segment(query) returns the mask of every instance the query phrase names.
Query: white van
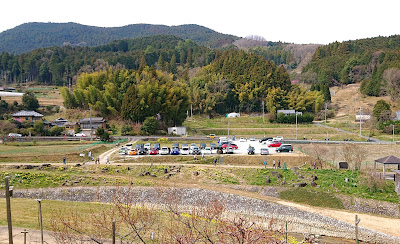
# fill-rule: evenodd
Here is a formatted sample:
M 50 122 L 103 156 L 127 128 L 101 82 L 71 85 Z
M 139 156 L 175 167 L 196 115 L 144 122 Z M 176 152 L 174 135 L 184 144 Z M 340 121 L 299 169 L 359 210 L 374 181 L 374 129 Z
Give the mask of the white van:
M 181 154 L 184 155 L 189 155 L 190 152 L 189 147 L 185 146 L 183 146 L 181 150 Z
M 125 144 L 127 145 L 125 146 L 127 150 L 128 151 L 132 149 L 133 145 L 132 143 L 127 143 L 129 144 Z

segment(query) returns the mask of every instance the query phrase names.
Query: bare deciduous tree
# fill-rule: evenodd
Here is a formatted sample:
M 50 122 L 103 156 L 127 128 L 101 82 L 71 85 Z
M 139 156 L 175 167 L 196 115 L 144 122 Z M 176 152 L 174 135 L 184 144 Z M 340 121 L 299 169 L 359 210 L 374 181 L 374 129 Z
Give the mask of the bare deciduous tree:
M 93 203 L 90 208 L 90 214 L 83 215 L 72 211 L 57 211 L 53 212 L 52 225 L 53 235 L 57 243 L 83 243 L 87 241 L 98 243 L 110 243 L 113 219 L 116 221 L 117 238 L 120 243 L 147 243 L 152 238 L 152 243 L 284 243 L 281 232 L 272 231 L 273 222 L 266 226 L 264 221 L 251 221 L 243 216 L 237 217 L 228 214 L 223 203 L 215 199 L 200 200 L 192 206 L 182 205 L 185 196 L 178 189 L 159 188 L 155 197 L 161 203 L 156 207 L 139 203 L 140 192 L 136 191 L 129 187 L 117 188 L 113 197 L 113 202 L 109 204 L 103 204 Z M 155 234 L 150 239 L 150 233 Z
M 387 82 L 387 86 L 383 86 L 386 88 L 386 92 L 391 95 L 392 100 L 397 101 L 399 101 L 400 97 L 400 69 L 396 68 L 390 68 L 384 71 L 382 76 L 385 81 Z
M 343 144 L 341 152 L 344 159 L 349 165 L 350 167 L 351 168 L 356 170 L 361 168 L 361 163 L 365 160 L 367 156 L 367 152 L 365 148 L 361 145 L 353 144 Z
M 328 151 L 326 147 L 322 145 L 317 143 L 313 143 L 310 148 L 309 151 L 309 152 L 311 155 L 311 156 L 315 157 L 316 161 L 317 164 L 321 166 L 319 167 L 322 169 L 325 162 L 324 160 L 324 156 L 326 156 Z

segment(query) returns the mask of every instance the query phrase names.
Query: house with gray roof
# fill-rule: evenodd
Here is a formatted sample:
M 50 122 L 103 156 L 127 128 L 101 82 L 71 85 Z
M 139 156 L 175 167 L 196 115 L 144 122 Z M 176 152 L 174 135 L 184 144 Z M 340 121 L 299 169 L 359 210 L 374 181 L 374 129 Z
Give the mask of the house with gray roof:
M 94 135 L 97 129 L 97 128 L 102 127 L 105 129 L 106 129 L 106 121 L 104 118 L 100 117 L 94 117 L 92 118 L 88 118 L 80 119 L 78 123 L 79 124 L 81 128 L 83 133 L 87 136 Z
M 42 120 L 43 120 L 43 115 L 34 111 L 27 111 L 23 110 L 16 113 L 12 114 L 13 119 L 22 123 L 27 122 L 31 123 L 35 121 Z

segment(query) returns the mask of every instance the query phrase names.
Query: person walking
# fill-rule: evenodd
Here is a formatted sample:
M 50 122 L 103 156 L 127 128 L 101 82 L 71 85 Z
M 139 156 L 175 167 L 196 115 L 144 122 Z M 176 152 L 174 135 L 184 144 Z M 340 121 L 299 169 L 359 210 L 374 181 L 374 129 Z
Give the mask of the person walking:
M 63 159 L 63 164 L 66 165 L 66 157 L 63 157 L 62 161 Z
M 281 163 L 279 159 L 278 164 L 278 168 L 281 168 Z
M 106 164 L 110 164 L 109 157 L 108 155 L 106 159 Z
M 214 160 L 214 164 L 216 167 L 217 162 L 217 158 L 215 158 Z
M 268 161 L 264 160 L 264 164 L 265 170 L 267 167 L 267 162 Z
M 276 166 L 276 162 L 277 161 L 273 160 L 273 168 L 277 167 Z

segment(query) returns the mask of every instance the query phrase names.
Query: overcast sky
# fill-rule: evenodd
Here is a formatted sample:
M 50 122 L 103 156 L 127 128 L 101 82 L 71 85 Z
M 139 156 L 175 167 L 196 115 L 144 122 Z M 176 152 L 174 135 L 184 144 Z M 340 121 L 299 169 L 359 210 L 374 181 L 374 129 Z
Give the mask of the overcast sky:
M 399 0 L 381 0 L 377 1 L 365 0 L 262 0 L 258 1 L 250 0 L 245 1 L 205 0 L 200 1 L 178 0 L 155 0 L 151 1 L 117 0 L 110 1 L 74 0 L 63 1 L 51 0 L 7 0 L 1 1 L 0 22 L 0 32 L 28 22 L 74 22 L 87 25 L 109 27 L 140 23 L 172 25 L 193 24 L 201 25 L 222 33 L 244 37 L 248 35 L 259 35 L 270 41 L 279 41 L 299 43 L 316 43 L 325 44 L 337 41 L 351 40 L 370 37 L 400 34 Z

